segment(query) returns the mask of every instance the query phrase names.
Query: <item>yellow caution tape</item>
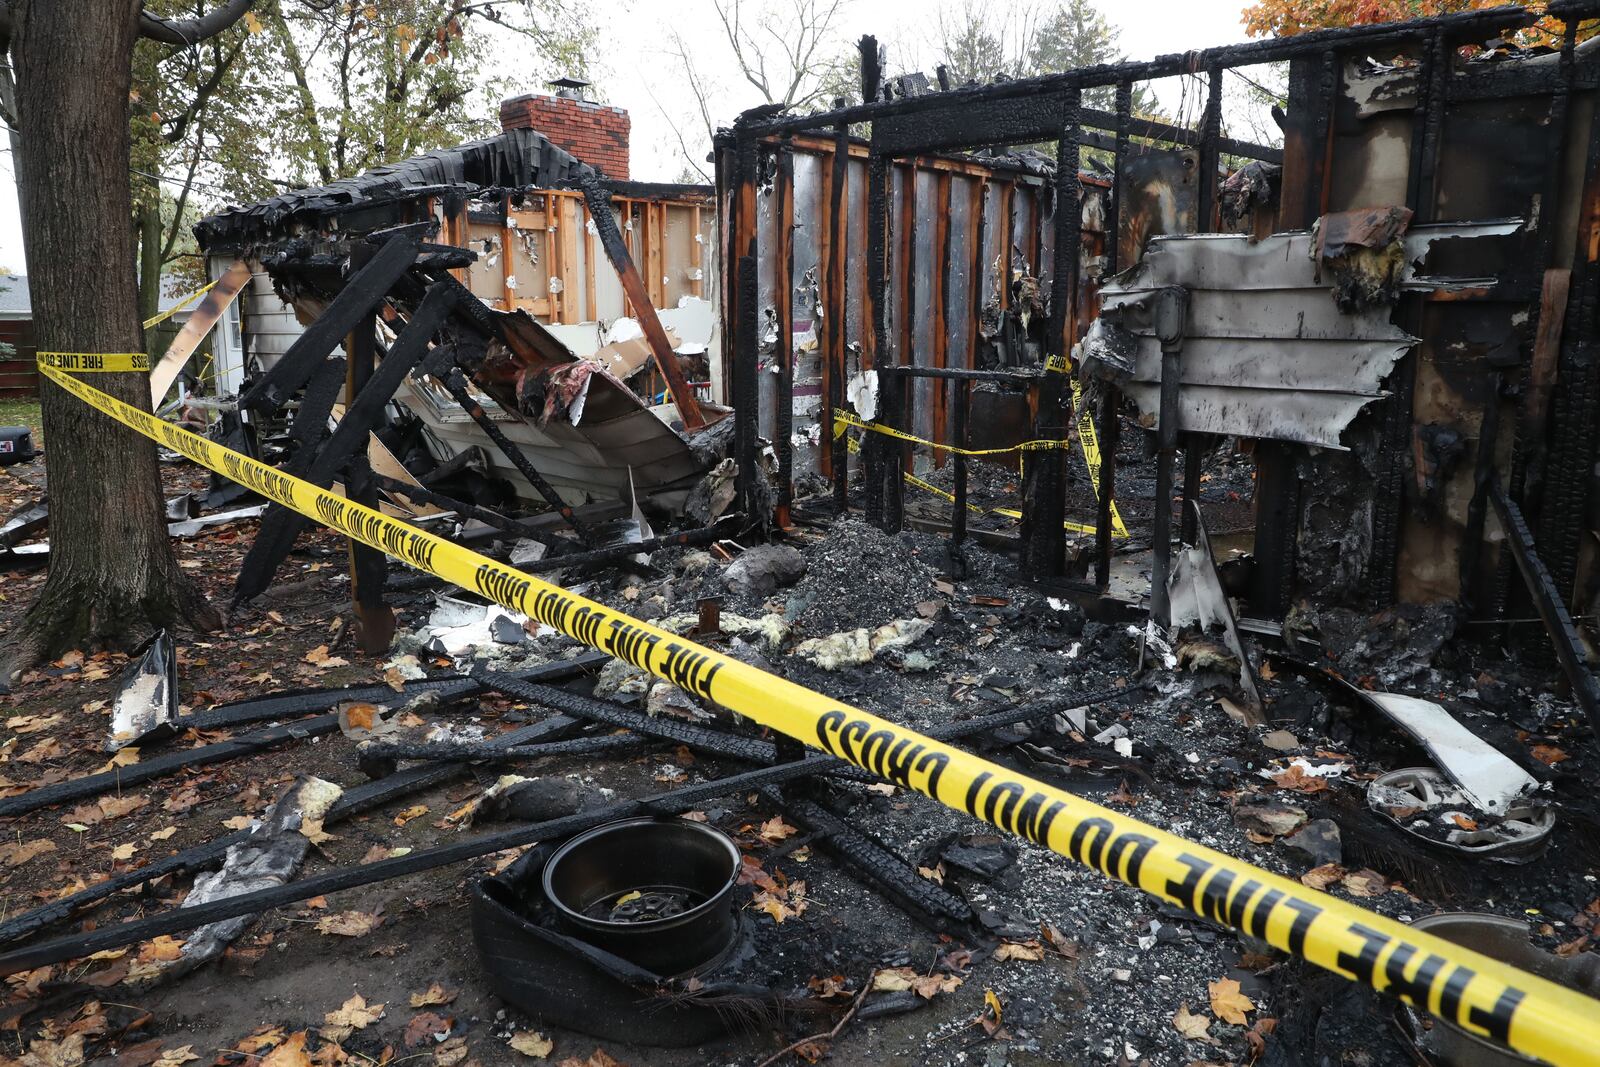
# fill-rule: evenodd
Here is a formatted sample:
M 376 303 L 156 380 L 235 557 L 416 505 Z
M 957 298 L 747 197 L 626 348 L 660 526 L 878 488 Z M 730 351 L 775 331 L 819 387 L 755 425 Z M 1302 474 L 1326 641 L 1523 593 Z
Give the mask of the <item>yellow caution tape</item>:
M 876 433 L 907 442 L 966 456 L 992 456 L 1020 452 L 1070 449 L 1071 444 L 1069 440 L 1036 439 L 1009 446 L 985 449 L 971 449 L 930 441 L 876 422 L 868 422 L 842 409 L 836 409 L 834 413 L 835 426 L 834 433 L 836 437 L 844 433 L 846 429 L 852 427 Z
M 903 475 L 907 484 L 954 503 L 955 499 L 954 495 L 923 480 L 908 472 Z M 1020 520 L 1023 516 L 1020 510 L 1009 508 L 986 508 L 969 502 L 966 506 L 969 511 L 980 514 L 993 514 Z M 1069 521 L 1063 522 L 1063 529 L 1073 533 L 1092 534 L 1096 532 L 1096 526 Z M 1126 529 L 1116 529 L 1113 536 L 1125 539 L 1128 535 Z M 1120 519 L 1116 525 L 1120 527 Z
M 149 372 L 151 365 L 149 355 L 143 352 L 123 353 L 41 352 L 36 353 L 38 364 L 41 368 L 76 373 L 111 372 Z
M 1559 1066 L 1600 1065 L 1600 1001 L 1114 811 L 795 684 L 446 541 L 174 426 L 48 367 L 42 373 L 80 399 L 178 453 L 344 535 L 555 629 L 750 719 L 1049 849 L 1200 916 L 1234 928 L 1335 973 L 1395 996 L 1463 1028 Z
M 835 437 L 850 427 L 860 428 L 912 443 L 968 456 L 988 456 L 1027 451 L 1061 449 L 1070 448 L 1070 441 L 1036 440 L 1002 448 L 973 450 L 935 443 L 878 423 L 869 423 L 848 412 L 835 409 Z M 1092 417 L 1083 409 L 1081 387 L 1075 380 L 1072 387 L 1077 420 L 1079 445 L 1097 497 L 1100 491 L 1100 456 L 1097 436 Z M 1110 504 L 1110 516 L 1114 536 L 1126 539 L 1129 534 L 1114 500 Z M 907 473 L 906 480 L 916 487 L 937 494 L 952 502 L 953 496 Z M 1069 522 L 1063 524 L 1066 530 L 1081 533 L 1095 533 L 1095 527 Z M 992 513 L 1020 519 L 1022 515 L 1019 510 L 987 509 Z M 968 504 L 969 509 L 982 513 L 985 509 Z
M 142 323 L 142 329 L 148 329 L 166 320 L 200 298 L 222 280 L 219 278 L 183 297 L 171 307 L 148 319 Z

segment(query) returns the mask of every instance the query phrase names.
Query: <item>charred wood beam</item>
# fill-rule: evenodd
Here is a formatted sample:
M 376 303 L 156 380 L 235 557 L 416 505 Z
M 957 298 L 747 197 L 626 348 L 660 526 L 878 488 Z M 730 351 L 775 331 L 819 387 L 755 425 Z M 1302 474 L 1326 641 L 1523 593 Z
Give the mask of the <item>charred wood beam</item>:
M 1044 380 L 1044 374 L 1032 371 L 1011 371 L 972 369 L 957 367 L 931 367 L 901 364 L 886 366 L 879 371 L 886 379 L 895 377 L 940 379 L 973 382 L 998 382 L 1025 388 L 1037 385 Z
M 668 390 L 686 430 L 693 432 L 707 424 L 692 389 L 683 375 L 681 364 L 672 347 L 615 220 L 609 193 L 591 170 L 577 182 L 582 193 L 602 249 L 615 270 L 647 340 L 653 357 L 667 384 Z
M 541 560 L 522 568 L 525 573 L 536 574 L 554 570 L 611 564 L 642 553 L 655 551 L 662 548 L 708 544 L 728 536 L 740 523 L 742 516 L 726 516 L 711 526 L 649 538 L 639 542 L 623 544 L 581 553 L 570 553 Z
M 325 489 L 356 456 L 364 457 L 365 445 L 398 387 L 427 354 L 433 337 L 452 311 L 453 299 L 448 288 L 433 286 L 377 369 L 371 373 L 373 324 L 369 317 L 347 340 L 356 364 L 364 364 L 370 371 L 329 439 L 321 448 L 303 446 L 285 469 Z M 260 528 L 240 569 L 234 592 L 235 603 L 245 602 L 264 592 L 301 533 L 314 524 L 310 520 L 274 503 L 263 517 Z M 382 583 L 379 577 L 386 570 L 381 554 L 374 550 L 363 569 L 369 585 L 375 584 L 381 596 Z M 325 426 L 332 409 L 310 404 L 311 389 L 300 416 Z M 346 490 L 354 493 L 354 478 Z M 356 380 L 347 377 L 346 389 Z
M 252 831 L 242 830 L 119 874 L 71 895 L 0 922 L 0 945 L 11 944 L 68 918 L 92 904 L 165 875 L 200 870 L 221 862 L 229 847 L 243 842 Z M 378 781 L 370 782 L 348 789 L 332 804 L 323 820 L 329 826 L 380 807 L 395 800 L 442 786 L 465 776 L 470 769 L 458 763 L 403 769 Z M 508 732 L 486 744 L 487 749 L 533 744 L 571 733 L 582 726 L 581 721 L 557 714 L 542 722 Z
M 55 939 L 0 955 L 0 976 L 6 975 L 234 917 L 257 914 L 269 908 L 453 864 L 541 840 L 561 839 L 613 820 L 641 814 L 676 815 L 702 806 L 708 801 L 814 775 L 839 775 L 856 779 L 872 777 L 835 757 L 811 756 L 803 760 L 777 765 L 553 820 L 364 865 L 342 868 L 274 887 L 187 908 L 173 908 L 154 916 Z M 1078 706 L 1090 706 L 1125 698 L 1143 690 L 1133 687 L 1071 696 L 936 728 L 929 735 L 948 742 Z
M 664 717 L 649 716 L 607 701 L 572 693 L 566 690 L 521 680 L 509 674 L 483 670 L 475 672 L 473 676 L 487 686 L 512 697 L 596 722 L 758 763 L 771 763 L 776 757 L 776 748 L 771 742 L 733 737 L 723 732 Z
M 1505 30 L 1533 24 L 1539 16 L 1525 7 L 1500 7 L 1444 15 L 1403 22 L 1317 30 L 1302 34 L 1160 56 L 1152 60 L 1089 65 L 1054 74 L 890 100 L 880 100 L 819 114 L 756 118 L 744 126 L 745 132 L 761 138 L 846 123 L 873 122 L 875 129 L 880 120 L 914 114 L 929 125 L 957 126 L 975 104 L 1004 100 L 1015 101 L 1068 89 L 1114 86 L 1123 79 L 1141 81 L 1189 74 L 1199 69 L 1237 67 L 1318 55 L 1331 48 L 1356 50 L 1405 45 L 1436 29 L 1452 39 L 1484 40 Z M 1557 17 L 1600 17 L 1600 1 L 1576 0 Z
M 1584 711 L 1596 738 L 1600 740 L 1600 687 L 1585 661 L 1584 647 L 1558 587 L 1541 559 L 1529 527 L 1519 508 L 1507 496 L 1497 483 L 1490 488 L 1490 496 L 1507 536 L 1507 545 L 1534 601 L 1564 674 L 1572 688 L 1574 696 Z
M 975 912 L 965 900 L 918 873 L 916 868 L 883 843 L 850 823 L 842 816 L 811 799 L 782 792 L 774 785 L 761 790 L 764 798 L 816 834 L 817 843 L 872 888 L 896 904 L 919 922 L 939 932 L 949 932 L 953 926 L 964 926 L 975 921 Z
M 274 411 L 305 384 L 337 345 L 380 305 L 391 288 L 415 262 L 418 254 L 417 242 L 398 236 L 387 241 L 368 262 L 352 273 L 321 315 L 298 337 L 281 359 L 239 397 L 241 408 L 262 411 Z

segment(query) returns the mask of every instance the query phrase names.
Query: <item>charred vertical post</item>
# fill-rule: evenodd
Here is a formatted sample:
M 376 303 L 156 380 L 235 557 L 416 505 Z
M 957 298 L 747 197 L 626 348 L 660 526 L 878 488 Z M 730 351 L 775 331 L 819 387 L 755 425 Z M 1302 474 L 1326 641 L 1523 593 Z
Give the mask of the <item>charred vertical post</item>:
M 1221 133 L 1222 69 L 1214 66 L 1207 71 L 1208 87 L 1207 102 L 1203 119 L 1198 157 L 1197 228 L 1208 233 L 1217 229 L 1217 194 L 1221 161 L 1219 147 Z M 1191 503 L 1198 504 L 1205 442 L 1201 435 L 1185 434 L 1183 439 L 1184 457 L 1183 505 L 1181 511 L 1180 539 L 1186 544 L 1195 544 L 1197 533 L 1197 513 Z
M 793 496 L 793 448 L 792 444 L 794 368 L 793 321 L 794 173 L 794 155 L 791 140 L 786 135 L 778 150 L 774 254 L 774 290 L 777 336 L 775 357 L 778 378 L 774 392 L 774 441 L 778 465 L 776 520 L 778 527 L 789 526 L 789 511 Z
M 889 363 L 889 352 L 886 292 L 886 233 L 888 212 L 887 159 L 874 152 L 869 156 L 867 202 L 867 287 L 864 303 L 874 341 L 873 368 L 876 372 Z M 883 471 L 886 461 L 886 438 L 879 434 L 868 433 L 863 436 L 862 452 L 865 492 L 865 515 L 868 522 L 881 526 L 883 522 Z M 887 393 L 883 379 L 887 375 L 879 377 L 880 393 Z
M 1170 626 L 1170 608 L 1166 581 L 1170 572 L 1173 465 L 1179 432 L 1180 358 L 1186 324 L 1188 293 L 1182 287 L 1170 286 L 1159 292 L 1154 313 L 1154 328 L 1161 347 L 1160 409 L 1158 416 L 1158 451 L 1153 522 L 1151 616 L 1161 626 Z
M 1396 599 L 1406 477 L 1411 446 L 1417 353 L 1413 351 L 1404 354 L 1389 377 L 1391 396 L 1386 400 L 1378 456 L 1377 484 L 1374 496 L 1372 552 L 1368 570 L 1368 594 L 1373 606 L 1386 606 Z M 1449 43 L 1442 30 L 1434 29 L 1426 38 L 1419 76 L 1419 95 L 1413 119 L 1411 164 L 1407 196 L 1416 223 L 1431 221 L 1436 215 L 1436 173 L 1445 112 L 1450 61 Z M 1408 332 L 1423 337 L 1424 304 L 1413 295 L 1398 313 Z
M 669 392 L 686 429 L 692 431 L 702 428 L 707 423 L 692 390 L 683 375 L 681 366 L 659 321 L 656 310 L 612 214 L 610 197 L 592 173 L 580 179 L 579 185 L 603 250 L 616 271 L 650 347 L 655 363 L 665 379 Z M 562 322 L 568 321 L 569 305 L 564 297 Z M 575 287 L 563 287 L 563 295 L 571 293 Z M 550 211 L 557 210 L 552 196 Z
M 834 433 L 833 417 L 844 405 L 844 380 L 846 372 L 845 332 L 848 310 L 846 256 L 848 249 L 848 216 L 849 127 L 841 122 L 835 132 L 827 226 L 830 237 L 826 267 L 824 335 L 826 339 L 824 371 L 826 420 L 824 430 L 829 442 L 834 499 L 837 510 L 842 514 L 848 509 L 848 453 L 846 435 Z
M 949 224 L 951 208 L 952 178 L 948 172 L 940 172 L 937 178 L 935 203 L 934 268 L 937 273 L 931 294 L 932 362 L 937 369 L 947 368 L 949 342 L 948 315 L 951 263 L 951 228 Z M 948 409 L 946 389 L 938 388 L 933 391 L 932 440 L 942 442 L 946 440 Z M 943 467 L 947 453 L 935 447 L 933 454 L 934 466 Z
M 737 259 L 734 330 L 731 373 L 731 394 L 735 411 L 741 414 L 736 423 L 733 448 L 736 466 L 736 494 L 740 508 L 750 523 L 764 525 L 768 517 L 759 506 L 758 418 L 759 402 L 758 368 L 759 358 L 759 232 L 755 202 L 759 162 L 757 141 L 747 134 L 737 133 L 735 144 L 734 182 L 737 189 L 736 224 L 733 251 Z
M 1039 385 L 1036 438 L 1064 442 L 1067 438 L 1064 389 L 1068 371 L 1068 358 L 1077 335 L 1076 306 L 1081 245 L 1082 188 L 1079 172 L 1079 152 L 1081 92 L 1075 88 L 1066 93 L 1058 148 L 1056 174 L 1054 265 L 1052 278 L 1045 372 Z M 1029 488 L 1025 553 L 1027 574 L 1034 578 L 1053 577 L 1063 573 L 1065 549 L 1065 502 L 1062 481 L 1066 450 L 1057 448 L 1024 455 L 1033 469 L 1025 482 Z
M 966 537 L 967 521 L 967 467 L 968 459 L 962 450 L 953 453 L 953 504 L 950 539 L 952 559 L 959 558 L 960 548 Z M 953 430 L 953 443 L 957 449 L 963 450 L 969 447 L 968 423 L 971 383 L 966 380 L 957 380 L 947 383 L 954 393 Z
M 895 311 L 899 319 L 895 365 L 906 368 L 916 363 L 915 315 L 919 296 L 915 282 L 916 189 L 920 162 L 915 158 L 904 160 L 901 174 L 898 228 L 894 233 L 897 250 L 892 266 L 900 272 Z M 913 446 L 909 442 L 885 439 L 886 464 L 883 472 L 884 530 L 898 533 L 903 527 L 904 476 L 911 463 Z M 879 383 L 881 418 L 887 426 L 910 433 L 915 430 L 913 397 L 914 380 L 904 374 Z
M 382 553 L 353 539 L 347 539 L 352 605 L 358 624 L 357 638 L 364 652 L 372 656 L 387 649 L 393 638 L 395 627 L 395 612 L 385 603 L 384 590 L 387 574 L 387 561 Z M 346 342 L 349 358 L 346 365 L 345 414 L 349 417 L 358 395 L 372 378 L 374 366 L 376 316 L 370 309 L 358 319 Z M 347 462 L 346 488 L 349 499 L 371 508 L 378 506 L 378 493 L 369 462 L 363 432 L 361 441 Z M 352 247 L 351 270 L 358 271 L 374 257 L 375 251 L 369 243 L 361 242 Z
M 1600 364 L 1594 338 L 1600 321 L 1600 266 L 1595 259 L 1600 242 L 1600 114 L 1599 110 L 1591 121 L 1580 205 L 1580 223 L 1574 250 L 1555 394 L 1548 441 L 1559 443 L 1550 453 L 1538 497 L 1538 551 L 1563 602 L 1571 604 L 1585 523 L 1588 494 L 1596 453 L 1597 411 L 1600 407 Z
M 1112 382 L 1106 382 L 1101 392 L 1097 427 L 1102 457 L 1097 502 L 1095 540 L 1095 585 L 1103 592 L 1109 588 L 1113 533 L 1112 506 L 1116 489 L 1116 461 L 1120 438 L 1120 392 Z M 1106 273 L 1115 274 L 1124 267 L 1119 261 L 1120 240 L 1119 236 L 1122 200 L 1124 194 L 1123 169 L 1128 149 L 1132 99 L 1132 81 L 1124 78 L 1117 86 L 1115 101 L 1116 126 L 1112 184 L 1106 219 Z

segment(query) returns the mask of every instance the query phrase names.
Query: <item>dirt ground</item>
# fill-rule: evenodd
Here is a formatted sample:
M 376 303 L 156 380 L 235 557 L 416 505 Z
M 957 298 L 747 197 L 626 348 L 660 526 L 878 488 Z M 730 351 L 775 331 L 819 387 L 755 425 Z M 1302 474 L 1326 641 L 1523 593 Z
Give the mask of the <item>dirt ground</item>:
M 737 889 L 751 948 L 738 973 L 785 1003 L 782 1016 L 757 996 L 729 1036 L 683 1050 L 646 1047 L 506 1006 L 479 964 L 470 927 L 469 886 L 514 857 L 501 854 L 278 909 L 259 918 L 220 960 L 176 979 L 161 975 L 183 935 L 8 977 L 0 1033 L 0 1062 L 149 1064 L 458 1063 L 757 1067 L 792 1042 L 846 1025 L 774 1062 L 911 1065 L 1410 1063 L 1389 1003 L 1020 841 L 997 847 L 980 823 L 901 790 L 835 781 L 806 792 L 965 900 L 979 917 L 968 930 L 942 929 L 892 901 L 760 793 L 729 796 L 701 809 L 784 893 L 764 907 L 760 878 Z M 1250 728 L 1230 717 L 1218 678 L 1142 662 L 1138 633 L 1095 621 L 1016 582 L 1009 559 L 975 547 L 964 580 L 941 575 L 945 546 L 927 533 L 892 537 L 850 520 L 794 531 L 806 575 L 767 594 L 727 590 L 721 564 L 691 550 L 659 551 L 646 569 L 568 576 L 591 596 L 648 618 L 693 611 L 697 597 L 724 593 L 724 616 L 777 617 L 789 630 L 777 643 L 724 639 L 733 653 L 870 711 L 924 729 L 1022 704 L 1114 687 L 1133 695 L 1089 708 L 1087 731 L 1054 717 L 963 741 L 1021 770 L 1189 838 L 1404 920 L 1443 910 L 1481 910 L 1525 920 L 1536 943 L 1566 955 L 1596 951 L 1600 862 L 1593 737 L 1531 641 L 1486 641 L 1471 629 L 1398 614 L 1360 620 L 1361 632 L 1388 636 L 1352 647 L 1327 638 L 1326 655 L 1347 678 L 1382 673 L 1389 688 L 1437 700 L 1545 784 L 1559 821 L 1546 853 L 1518 867 L 1425 848 L 1365 808 L 1367 779 L 1420 761 L 1414 746 L 1357 701 L 1268 657 L 1260 676 L 1269 725 Z M 0 919 L 245 825 L 301 775 L 359 786 L 355 742 L 334 732 L 92 799 L 0 820 Z M 344 543 L 321 532 L 302 538 L 270 594 L 232 611 L 223 634 L 178 636 L 182 704 L 187 712 L 288 689 L 383 683 L 398 661 L 363 657 L 348 641 Z M 64 656 L 0 698 L 0 797 L 100 770 L 108 712 L 126 656 Z M 481 767 L 454 783 L 338 824 L 308 858 L 302 876 L 505 828 L 447 820 L 502 773 Z M 739 771 L 742 765 L 662 743 L 624 756 L 555 757 L 516 768 L 521 774 L 570 779 L 604 799 L 649 795 Z M 862 665 L 826 671 L 795 654 L 801 641 L 904 618 L 932 623 L 915 643 Z M 181 541 L 177 551 L 217 604 L 224 604 L 255 524 L 247 521 Z M 105 927 L 177 904 L 190 881 L 169 876 L 79 915 L 50 934 Z M 424 718 L 494 735 L 547 712 L 490 694 L 422 713 Z M 572 642 L 552 635 L 486 651 L 504 669 L 571 657 Z M 1330 862 L 1285 843 L 1306 820 L 1338 823 L 1342 851 Z M 36 571 L 7 573 L 0 589 L 0 629 L 13 625 L 43 580 Z M 37 494 L 43 462 L 0 475 L 0 503 L 7 511 Z M 435 606 L 434 588 L 396 593 L 403 634 L 414 633 Z M 204 488 L 204 472 L 176 463 L 164 468 L 170 492 Z M 1293 758 L 1347 767 L 1329 778 L 1284 774 Z M 600 678 L 599 692 L 626 701 L 640 688 L 614 673 Z M 1292 830 L 1262 832 L 1260 804 L 1287 810 Z M 702 722 L 754 737 L 752 725 L 703 708 Z M 980 874 L 954 859 L 1000 852 L 1000 870 Z M 441 674 L 458 669 L 447 657 L 415 652 L 417 666 Z M 1241 479 L 1224 470 L 1214 486 L 1224 504 Z M 162 751 L 223 740 L 190 731 Z M 1119 725 L 1132 748 L 1093 738 Z

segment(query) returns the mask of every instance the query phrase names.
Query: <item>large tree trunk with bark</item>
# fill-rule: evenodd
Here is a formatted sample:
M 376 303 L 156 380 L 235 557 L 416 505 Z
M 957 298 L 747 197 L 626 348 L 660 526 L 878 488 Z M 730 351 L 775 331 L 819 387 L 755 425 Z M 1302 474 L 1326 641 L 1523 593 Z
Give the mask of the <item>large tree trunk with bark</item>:
M 134 272 L 128 116 L 131 58 L 139 23 L 139 0 L 22 0 L 13 4 L 12 48 L 17 76 L 18 120 L 23 145 L 18 182 L 37 343 L 39 350 L 120 353 L 142 351 Z M 158 628 L 187 622 L 205 630 L 219 627 L 221 618 L 179 568 L 167 536 L 155 444 L 45 381 L 41 388 L 50 511 L 50 570 L 39 599 L 9 635 L 10 658 L 0 675 L 1 685 L 41 659 L 75 647 L 128 647 Z M 149 377 L 140 373 L 94 374 L 96 388 L 149 410 Z

